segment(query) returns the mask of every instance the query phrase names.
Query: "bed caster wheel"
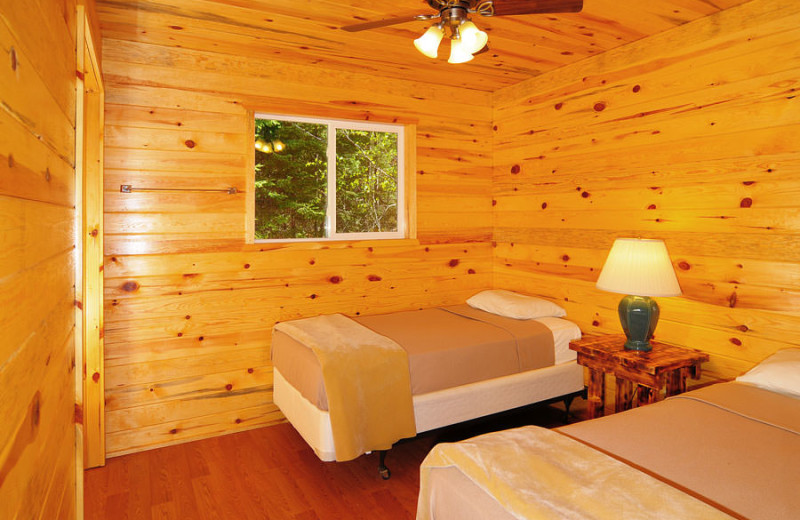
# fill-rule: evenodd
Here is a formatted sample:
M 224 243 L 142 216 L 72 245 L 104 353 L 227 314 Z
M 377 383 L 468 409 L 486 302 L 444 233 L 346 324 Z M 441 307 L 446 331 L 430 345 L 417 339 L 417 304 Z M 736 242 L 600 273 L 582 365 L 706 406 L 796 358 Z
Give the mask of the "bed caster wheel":
M 387 452 L 386 450 L 379 450 L 379 473 L 382 479 L 386 480 L 390 479 L 391 474 L 389 469 L 385 464 L 385 460 Z

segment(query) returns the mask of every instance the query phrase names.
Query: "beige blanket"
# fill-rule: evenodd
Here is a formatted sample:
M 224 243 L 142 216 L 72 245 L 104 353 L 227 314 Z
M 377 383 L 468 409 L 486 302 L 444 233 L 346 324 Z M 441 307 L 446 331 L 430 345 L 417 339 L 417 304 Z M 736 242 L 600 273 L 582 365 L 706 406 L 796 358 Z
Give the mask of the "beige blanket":
M 615 459 L 557 432 L 530 426 L 482 436 L 456 443 L 437 445 L 423 462 L 421 469 L 421 488 L 416 520 L 432 520 L 430 488 L 427 481 L 435 468 L 456 467 L 472 481 L 501 504 L 515 517 L 521 519 L 593 519 L 597 520 L 664 519 L 731 519 L 727 514 Z
M 389 449 L 399 439 L 416 436 L 407 354 L 397 343 L 380 335 L 340 314 L 315 317 L 276 324 L 275 329 L 310 347 L 319 361 L 327 394 L 330 417 L 337 461 L 351 460 L 368 451 Z

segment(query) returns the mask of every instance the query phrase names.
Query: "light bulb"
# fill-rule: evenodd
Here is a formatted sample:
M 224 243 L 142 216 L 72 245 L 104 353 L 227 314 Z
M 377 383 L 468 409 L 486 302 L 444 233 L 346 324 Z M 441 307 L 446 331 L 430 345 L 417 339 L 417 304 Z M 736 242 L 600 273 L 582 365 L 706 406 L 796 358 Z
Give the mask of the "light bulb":
M 447 63 L 453 64 L 464 63 L 472 60 L 474 56 L 472 54 L 461 39 L 453 39 L 451 42 L 451 53 Z
M 438 55 L 438 48 L 444 35 L 444 31 L 440 25 L 432 25 L 422 36 L 413 41 L 415 46 L 423 55 L 432 58 L 436 58 Z
M 473 54 L 484 48 L 488 41 L 488 35 L 484 32 L 478 29 L 474 23 L 470 21 L 465 21 L 459 28 L 462 43 L 469 52 Z
M 272 147 L 275 152 L 280 152 L 284 150 L 285 149 L 285 145 L 280 140 L 276 140 L 272 142 Z

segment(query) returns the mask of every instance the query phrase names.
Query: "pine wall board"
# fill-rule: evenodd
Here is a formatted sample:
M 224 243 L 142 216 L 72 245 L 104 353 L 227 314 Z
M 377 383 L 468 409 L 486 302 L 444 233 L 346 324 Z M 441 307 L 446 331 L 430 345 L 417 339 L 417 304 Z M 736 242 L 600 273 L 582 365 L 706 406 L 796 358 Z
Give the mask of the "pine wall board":
M 118 8 L 101 4 L 99 11 L 104 30 L 103 68 L 106 85 L 105 180 L 105 354 L 107 451 L 110 456 L 270 424 L 284 420 L 272 401 L 272 370 L 269 351 L 271 329 L 276 321 L 325 313 L 371 314 L 460 302 L 492 284 L 491 147 L 491 96 L 484 92 L 425 84 L 403 79 L 379 80 L 364 72 L 339 71 L 269 60 L 263 56 L 217 49 L 185 49 L 137 41 L 136 33 L 151 29 L 144 25 L 126 35 L 107 27 L 117 27 Z M 386 241 L 248 244 L 245 217 L 250 155 L 254 153 L 248 109 L 272 113 L 401 123 L 415 127 L 415 168 L 407 173 L 413 177 L 416 238 Z M 121 184 L 155 188 L 237 188 L 238 194 L 175 192 L 119 193 Z
M 0 518 L 77 518 L 75 422 L 75 154 L 75 53 L 76 21 L 74 1 L 40 0 L 25 2 L 2 0 L 0 8 L 0 158 L 0 354 Z
M 658 299 L 662 310 L 657 339 L 710 352 L 712 361 L 705 365 L 707 378 L 731 379 L 779 348 L 800 345 L 800 214 L 796 199 L 800 182 L 800 149 L 795 138 L 800 127 L 800 5 L 793 2 L 755 0 L 494 93 L 494 194 L 495 286 L 549 296 L 561 302 L 586 333 L 621 332 L 616 307 L 621 295 L 600 291 L 593 286 L 615 237 L 648 237 L 665 239 L 683 290 L 682 297 Z

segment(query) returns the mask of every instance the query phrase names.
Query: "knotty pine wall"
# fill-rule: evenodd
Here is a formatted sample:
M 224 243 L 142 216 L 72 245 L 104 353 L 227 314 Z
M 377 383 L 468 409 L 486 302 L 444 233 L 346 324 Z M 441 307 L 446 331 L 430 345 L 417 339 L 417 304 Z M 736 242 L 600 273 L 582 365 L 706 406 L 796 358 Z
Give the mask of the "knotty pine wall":
M 731 379 L 777 349 L 800 344 L 800 225 L 797 200 L 800 193 L 800 98 L 800 3 L 756 0 L 497 92 L 494 99 L 495 286 L 545 295 L 559 300 L 586 333 L 622 332 L 615 309 L 622 295 L 600 291 L 593 286 L 615 237 L 665 238 L 683 290 L 683 297 L 658 299 L 663 313 L 655 335 L 661 340 L 710 352 L 707 376 Z
M 75 144 L 76 10 L 75 1 L 47 0 L 24 2 L 3 0 L 0 4 L 0 130 L 0 312 L 0 518 L 76 519 L 75 346 Z
M 484 92 L 433 86 L 400 79 L 386 80 L 363 74 L 281 63 L 251 54 L 243 47 L 240 54 L 174 47 L 143 41 L 159 28 L 148 26 L 151 15 L 143 12 L 140 26 L 128 25 L 132 17 L 119 15 L 115 6 L 100 6 L 104 37 L 103 73 L 106 84 L 105 214 L 105 323 L 106 437 L 109 456 L 275 423 L 283 418 L 272 402 L 272 372 L 269 356 L 271 328 L 276 321 L 324 313 L 369 314 L 459 302 L 492 284 L 491 233 L 491 96 Z M 408 240 L 303 244 L 246 244 L 246 192 L 250 157 L 254 152 L 247 109 L 299 115 L 396 122 L 416 128 L 416 169 L 409 172 L 416 186 L 416 238 Z M 155 188 L 238 188 L 239 194 L 174 192 L 120 194 L 121 184 Z

